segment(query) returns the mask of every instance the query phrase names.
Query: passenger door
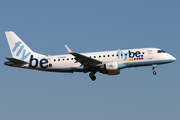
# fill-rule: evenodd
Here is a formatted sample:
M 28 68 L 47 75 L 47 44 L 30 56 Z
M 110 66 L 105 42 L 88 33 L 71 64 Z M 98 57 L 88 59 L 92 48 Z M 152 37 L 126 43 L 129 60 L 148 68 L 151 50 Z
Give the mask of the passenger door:
M 148 58 L 151 59 L 153 58 L 153 51 L 152 50 L 148 50 L 147 52 L 148 54 Z

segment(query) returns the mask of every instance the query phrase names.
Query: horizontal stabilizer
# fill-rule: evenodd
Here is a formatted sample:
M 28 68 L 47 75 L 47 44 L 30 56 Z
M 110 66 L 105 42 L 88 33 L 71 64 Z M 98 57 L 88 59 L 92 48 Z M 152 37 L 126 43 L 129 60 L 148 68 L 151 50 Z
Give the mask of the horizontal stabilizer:
M 12 58 L 6 57 L 6 59 L 15 64 L 29 64 L 29 62 L 27 62 L 14 58 Z

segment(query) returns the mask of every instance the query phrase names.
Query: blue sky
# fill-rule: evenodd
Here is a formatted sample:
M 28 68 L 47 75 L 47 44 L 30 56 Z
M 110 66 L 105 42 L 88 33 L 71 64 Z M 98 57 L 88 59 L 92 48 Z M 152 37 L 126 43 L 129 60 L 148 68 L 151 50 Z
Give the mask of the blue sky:
M 180 29 L 180 18 L 179 13 L 180 9 L 178 0 L 153 0 L 149 1 L 139 0 L 136 1 L 132 0 L 127 1 L 113 0 L 109 1 L 105 0 L 93 0 L 89 1 L 79 0 L 60 0 L 54 1 L 42 0 L 20 1 L 22 0 L 10 1 L 0 1 L 0 37 L 1 41 L 0 48 L 1 53 L 0 66 L 1 70 L 0 75 L 0 119 L 5 120 L 48 120 L 50 119 L 57 120 L 61 119 L 66 120 L 101 120 L 99 119 L 108 120 L 110 119 L 117 120 L 121 119 L 126 120 L 139 120 L 144 119 L 148 120 L 157 119 L 170 120 L 168 119 L 180 120 L 180 93 L 179 61 L 180 57 L 179 51 Z M 88 74 L 80 73 L 69 74 L 65 73 L 56 73 L 36 71 L 9 67 L 4 65 L 5 57 L 12 57 L 9 48 L 4 32 L 6 31 L 14 31 L 33 51 L 47 55 L 67 54 L 68 53 L 64 46 L 66 43 L 74 52 L 88 52 L 135 48 L 154 47 L 160 48 L 175 56 L 177 60 L 173 63 L 160 66 L 156 69 L 157 75 L 153 76 L 151 67 L 129 68 L 122 70 L 120 75 L 114 76 L 109 76 L 97 73 L 97 80 L 94 82 L 91 81 Z

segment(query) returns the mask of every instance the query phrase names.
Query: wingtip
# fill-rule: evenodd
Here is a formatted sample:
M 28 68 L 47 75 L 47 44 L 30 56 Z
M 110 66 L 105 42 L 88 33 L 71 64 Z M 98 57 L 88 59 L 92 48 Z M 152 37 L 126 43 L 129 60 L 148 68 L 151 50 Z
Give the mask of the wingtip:
M 66 44 L 65 46 L 66 48 L 69 53 L 72 53 L 72 51 Z
M 12 31 L 5 31 L 5 33 L 15 33 Z

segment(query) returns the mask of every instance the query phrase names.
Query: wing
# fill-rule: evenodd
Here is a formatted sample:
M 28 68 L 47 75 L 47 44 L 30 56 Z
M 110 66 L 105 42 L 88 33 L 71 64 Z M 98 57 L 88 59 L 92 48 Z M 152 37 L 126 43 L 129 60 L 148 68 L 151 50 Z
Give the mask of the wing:
M 66 44 L 65 46 L 69 53 L 73 55 L 74 57 L 75 55 L 75 58 L 76 62 L 80 62 L 81 64 L 81 66 L 94 66 L 100 64 L 102 64 L 102 62 L 98 60 L 85 56 L 79 53 L 76 53 L 72 52 L 72 51 Z

